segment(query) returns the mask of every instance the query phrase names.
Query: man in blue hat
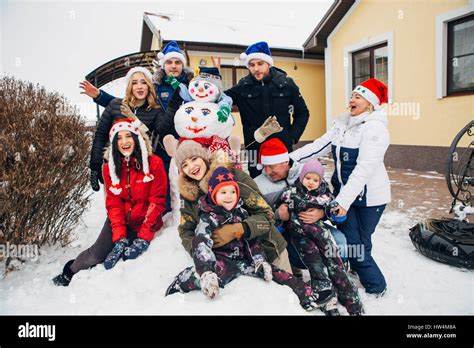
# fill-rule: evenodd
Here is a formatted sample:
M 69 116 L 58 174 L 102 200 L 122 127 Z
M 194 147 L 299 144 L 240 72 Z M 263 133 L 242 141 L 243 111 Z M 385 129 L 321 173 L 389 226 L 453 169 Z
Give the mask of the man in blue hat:
M 269 116 L 275 116 L 283 130 L 270 136 L 269 138 L 279 138 L 291 153 L 293 145 L 298 142 L 307 124 L 309 117 L 309 111 L 297 85 L 283 70 L 274 67 L 271 52 L 266 42 L 259 42 L 249 46 L 245 52 L 241 54 L 240 58 L 245 61 L 245 65 L 249 70 L 249 74 L 241 79 L 237 84 L 223 93 L 232 98 L 234 105 L 238 106 L 243 127 L 244 141 L 248 151 L 252 151 L 250 158 L 256 160 L 260 144 L 254 140 L 259 138 L 257 129 L 262 126 Z M 256 168 L 256 161 L 249 161 L 249 172 L 253 178 L 259 175 L 261 171 Z

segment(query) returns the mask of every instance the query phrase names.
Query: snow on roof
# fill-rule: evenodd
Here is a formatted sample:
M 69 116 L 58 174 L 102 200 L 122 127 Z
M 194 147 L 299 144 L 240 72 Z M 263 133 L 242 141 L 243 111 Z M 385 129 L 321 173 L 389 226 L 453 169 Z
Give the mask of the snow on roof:
M 185 18 L 183 15 L 170 13 L 162 14 L 145 13 L 146 21 L 153 26 L 152 31 L 155 35 L 160 33 L 163 40 L 171 40 L 193 42 L 201 42 L 225 44 L 248 45 L 260 41 L 266 41 L 271 48 L 278 48 L 302 50 L 302 46 L 313 28 L 323 16 L 327 6 L 323 3 L 319 3 L 317 10 L 311 9 L 312 15 L 303 19 L 300 12 L 292 19 L 292 11 L 288 12 L 289 20 L 281 20 L 281 12 L 279 17 L 272 13 L 264 20 L 254 21 L 249 17 L 238 14 L 238 18 L 229 18 L 233 11 L 227 11 L 228 16 L 219 18 L 206 17 L 202 15 Z M 273 18 L 273 22 L 269 22 Z

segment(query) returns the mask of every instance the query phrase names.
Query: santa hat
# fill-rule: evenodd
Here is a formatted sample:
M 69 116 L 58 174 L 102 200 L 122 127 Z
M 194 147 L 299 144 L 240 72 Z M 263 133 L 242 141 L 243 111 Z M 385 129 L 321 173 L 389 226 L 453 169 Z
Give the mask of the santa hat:
M 186 65 L 186 59 L 179 47 L 176 41 L 170 41 L 157 56 L 158 57 L 160 66 L 163 67 L 165 62 L 170 59 L 172 58 L 176 58 L 180 60 L 183 64 L 183 66 Z
M 322 181 L 323 178 L 324 180 L 324 169 L 322 165 L 319 161 L 318 159 L 311 159 L 304 163 L 299 178 L 301 183 L 306 174 L 311 173 L 315 173 L 319 175 Z
M 248 69 L 249 63 L 252 59 L 258 59 L 262 60 L 266 62 L 271 66 L 273 65 L 273 61 L 270 49 L 267 43 L 262 41 L 249 46 L 245 52 L 240 54 L 240 59 L 245 61 L 245 64 Z
M 290 160 L 289 154 L 287 149 L 283 142 L 277 138 L 272 138 L 262 143 L 259 152 L 257 168 L 258 170 L 262 170 L 264 165 L 271 165 L 285 162 Z
M 208 189 L 208 193 L 213 203 L 217 205 L 215 197 L 219 189 L 224 186 L 234 186 L 236 190 L 237 195 L 236 204 L 240 196 L 240 191 L 239 187 L 237 183 L 234 179 L 234 176 L 231 171 L 224 167 L 217 167 L 212 174 L 209 180 Z
M 141 67 L 134 67 L 128 71 L 125 77 L 127 85 L 135 72 L 136 73 L 139 72 L 144 74 L 145 78 L 147 78 L 150 82 L 151 83 L 153 81 L 152 74 L 147 68 Z
M 135 146 L 139 146 L 142 154 L 142 159 L 143 171 L 145 175 L 142 182 L 148 182 L 154 179 L 153 175 L 149 173 L 148 152 L 146 144 L 144 139 L 139 130 L 141 123 L 139 120 L 133 120 L 126 118 L 122 119 L 115 121 L 109 133 L 109 138 L 110 144 L 113 144 L 113 141 L 118 132 L 123 131 L 128 131 L 132 133 L 137 135 L 139 144 L 135 144 Z M 116 195 L 120 194 L 122 190 L 119 179 L 116 174 L 116 165 L 111 150 L 109 153 L 109 161 L 108 159 L 109 168 L 112 184 L 110 191 Z
M 388 89 L 386 85 L 380 81 L 374 78 L 370 78 L 359 85 L 353 90 L 353 93 L 357 93 L 365 99 L 371 104 L 373 105 L 375 110 L 380 109 L 381 104 L 388 102 Z

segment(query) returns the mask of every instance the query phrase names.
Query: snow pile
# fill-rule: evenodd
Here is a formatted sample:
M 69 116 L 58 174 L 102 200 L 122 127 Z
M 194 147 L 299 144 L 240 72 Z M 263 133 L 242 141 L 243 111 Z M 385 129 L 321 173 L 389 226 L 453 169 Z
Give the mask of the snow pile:
M 223 315 L 250 314 L 323 315 L 318 311 L 307 314 L 299 305 L 297 298 L 289 288 L 273 283 L 268 284 L 262 280 L 242 276 L 226 286 L 215 300 L 209 300 L 199 291 L 187 294 L 174 294 L 165 298 L 164 293 L 176 274 L 186 267 L 192 264 L 192 260 L 181 245 L 176 225 L 169 226 L 173 219 L 167 219 L 165 227 L 160 234 L 156 236 L 147 252 L 136 260 L 118 263 L 114 269 L 107 272 L 101 264 L 90 270 L 79 272 L 68 287 L 55 287 L 50 279 L 60 272 L 65 262 L 75 257 L 94 242 L 106 217 L 103 192 L 94 194 L 91 207 L 84 217 L 84 225 L 77 229 L 77 240 L 68 248 L 55 247 L 44 249 L 36 262 L 28 261 L 22 271 L 10 273 L 0 281 L 0 314 L 219 314 Z M 409 239 L 408 229 L 416 223 L 408 214 L 389 209 L 383 216 L 379 227 L 374 236 L 374 256 L 386 277 L 389 289 L 384 298 L 376 299 L 360 290 L 367 314 L 474 314 L 472 272 L 438 263 L 428 259 L 417 252 Z M 341 313 L 346 314 L 345 310 L 340 306 Z

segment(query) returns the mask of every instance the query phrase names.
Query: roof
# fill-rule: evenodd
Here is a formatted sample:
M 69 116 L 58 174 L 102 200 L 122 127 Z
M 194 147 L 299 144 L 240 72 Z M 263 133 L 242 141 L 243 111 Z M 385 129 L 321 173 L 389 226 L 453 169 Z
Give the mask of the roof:
M 84 77 L 95 86 L 99 88 L 111 81 L 125 76 L 129 69 L 138 66 L 146 67 L 152 72 L 153 63 L 153 59 L 156 59 L 157 51 L 148 51 L 144 52 L 137 52 L 122 56 L 105 63 L 88 74 Z
M 324 50 L 327 46 L 327 39 L 332 32 L 347 13 L 355 2 L 355 0 L 336 0 L 331 6 L 311 34 L 302 45 L 307 53 L 324 54 Z
M 322 54 L 306 54 L 301 44 L 306 36 L 297 25 L 253 23 L 250 27 L 245 21 L 222 19 L 213 19 L 196 17 L 186 18 L 186 25 L 181 25 L 180 15 L 170 14 L 156 14 L 144 12 L 144 22 L 149 29 L 143 28 L 141 49 L 150 49 L 153 35 L 161 39 L 165 43 L 172 40 L 176 41 L 184 49 L 198 51 L 213 51 L 235 53 L 237 56 L 247 48 L 249 44 L 256 41 L 256 33 L 266 33 L 265 38 L 271 49 L 273 56 L 277 56 L 314 59 L 324 59 Z M 193 30 L 188 29 L 193 26 Z

